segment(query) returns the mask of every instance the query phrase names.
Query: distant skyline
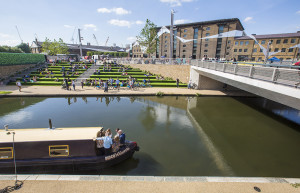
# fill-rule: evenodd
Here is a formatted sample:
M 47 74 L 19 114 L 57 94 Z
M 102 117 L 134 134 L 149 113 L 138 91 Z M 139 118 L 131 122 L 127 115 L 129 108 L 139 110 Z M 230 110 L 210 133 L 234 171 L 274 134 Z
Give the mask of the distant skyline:
M 5 45 L 14 46 L 21 43 L 15 26 L 17 25 L 23 42 L 31 44 L 33 40 L 37 37 L 39 41 L 44 41 L 46 37 L 52 40 L 61 38 L 67 43 L 73 43 L 71 40 L 73 35 L 74 43 L 78 42 L 77 28 L 82 28 L 83 44 L 91 43 L 92 45 L 96 45 L 93 35 L 94 33 L 100 45 L 104 45 L 108 36 L 108 46 L 112 46 L 115 42 L 118 46 L 124 46 L 133 43 L 136 37 L 144 26 L 146 19 L 149 19 L 158 26 L 170 25 L 170 15 L 171 9 L 175 9 L 175 24 L 197 22 L 220 19 L 239 18 L 245 29 L 245 33 L 254 34 L 293 33 L 300 30 L 300 0 L 253 0 L 249 1 L 231 0 L 224 1 L 220 0 L 209 1 L 199 0 L 114 0 L 107 1 L 101 0 L 80 0 L 76 1 L 66 0 L 0 0 L 0 45 Z

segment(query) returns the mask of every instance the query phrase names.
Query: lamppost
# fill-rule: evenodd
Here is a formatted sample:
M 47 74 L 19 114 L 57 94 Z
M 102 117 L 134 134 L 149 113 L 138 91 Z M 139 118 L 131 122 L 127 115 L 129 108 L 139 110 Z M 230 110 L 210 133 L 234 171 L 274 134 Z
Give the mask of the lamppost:
M 13 135 L 13 155 L 14 163 L 15 177 L 16 177 L 15 182 L 15 187 L 17 187 L 17 181 L 18 183 L 17 176 L 17 168 L 16 170 L 17 166 L 16 168 L 15 152 L 15 143 L 14 142 L 15 142 L 14 138 L 15 134 L 15 132 L 7 132 L 7 136 L 8 135 L 12 134 Z
M 171 19 L 170 34 L 170 64 L 172 63 L 173 53 L 173 28 L 174 14 L 175 12 L 172 8 L 171 13 Z

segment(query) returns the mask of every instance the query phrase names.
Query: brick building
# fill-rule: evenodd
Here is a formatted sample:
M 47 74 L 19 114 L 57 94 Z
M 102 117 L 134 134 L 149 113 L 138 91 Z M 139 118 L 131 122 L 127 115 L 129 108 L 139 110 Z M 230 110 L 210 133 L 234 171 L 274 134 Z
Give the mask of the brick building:
M 216 35 L 220 33 L 226 32 L 234 30 L 245 30 L 238 18 L 233 18 L 231 19 L 225 19 L 208 21 L 191 23 L 183 24 L 179 24 L 174 27 L 174 35 L 186 39 L 197 39 L 186 43 L 183 43 L 176 38 L 174 38 L 173 51 L 173 58 L 187 58 L 200 59 L 204 57 L 213 58 L 223 58 L 230 59 L 230 52 L 232 49 L 234 41 L 234 37 L 221 38 L 205 39 L 201 39 L 209 36 Z M 156 56 L 170 58 L 170 34 L 164 33 L 159 38 L 159 42 L 157 46 Z M 170 29 L 170 26 L 165 26 L 169 29 Z M 161 28 L 157 28 L 158 31 Z
M 132 58 L 142 58 L 143 57 L 143 53 L 140 46 L 137 42 L 136 42 L 132 44 Z
M 269 41 L 270 43 L 269 48 L 269 52 L 275 52 L 282 51 L 271 56 L 272 57 L 274 56 L 282 60 L 290 60 L 299 59 L 300 55 L 299 48 L 290 48 L 300 43 L 300 30 L 296 33 L 273 34 L 261 35 L 253 35 L 257 40 L 263 47 L 267 48 Z M 243 60 L 259 61 L 263 61 L 265 58 L 263 51 L 257 43 L 252 39 L 247 36 L 235 38 L 233 47 L 231 53 L 231 57 L 234 57 L 240 61 Z

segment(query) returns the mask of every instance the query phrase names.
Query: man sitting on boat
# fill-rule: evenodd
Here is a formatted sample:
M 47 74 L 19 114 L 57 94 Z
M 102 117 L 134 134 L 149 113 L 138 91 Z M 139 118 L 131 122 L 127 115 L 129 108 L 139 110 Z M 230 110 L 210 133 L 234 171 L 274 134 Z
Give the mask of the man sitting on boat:
M 125 137 L 126 137 L 122 130 L 118 130 L 119 137 L 120 143 L 120 147 L 123 147 L 125 144 Z

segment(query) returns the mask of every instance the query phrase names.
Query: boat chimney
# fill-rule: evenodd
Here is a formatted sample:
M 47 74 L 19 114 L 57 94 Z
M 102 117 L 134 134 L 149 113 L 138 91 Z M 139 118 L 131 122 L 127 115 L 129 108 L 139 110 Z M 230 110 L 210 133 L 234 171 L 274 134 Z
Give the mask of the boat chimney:
M 5 131 L 8 131 L 8 125 L 7 124 L 5 125 L 4 126 Z
M 49 129 L 52 129 L 52 122 L 50 118 L 49 121 Z

